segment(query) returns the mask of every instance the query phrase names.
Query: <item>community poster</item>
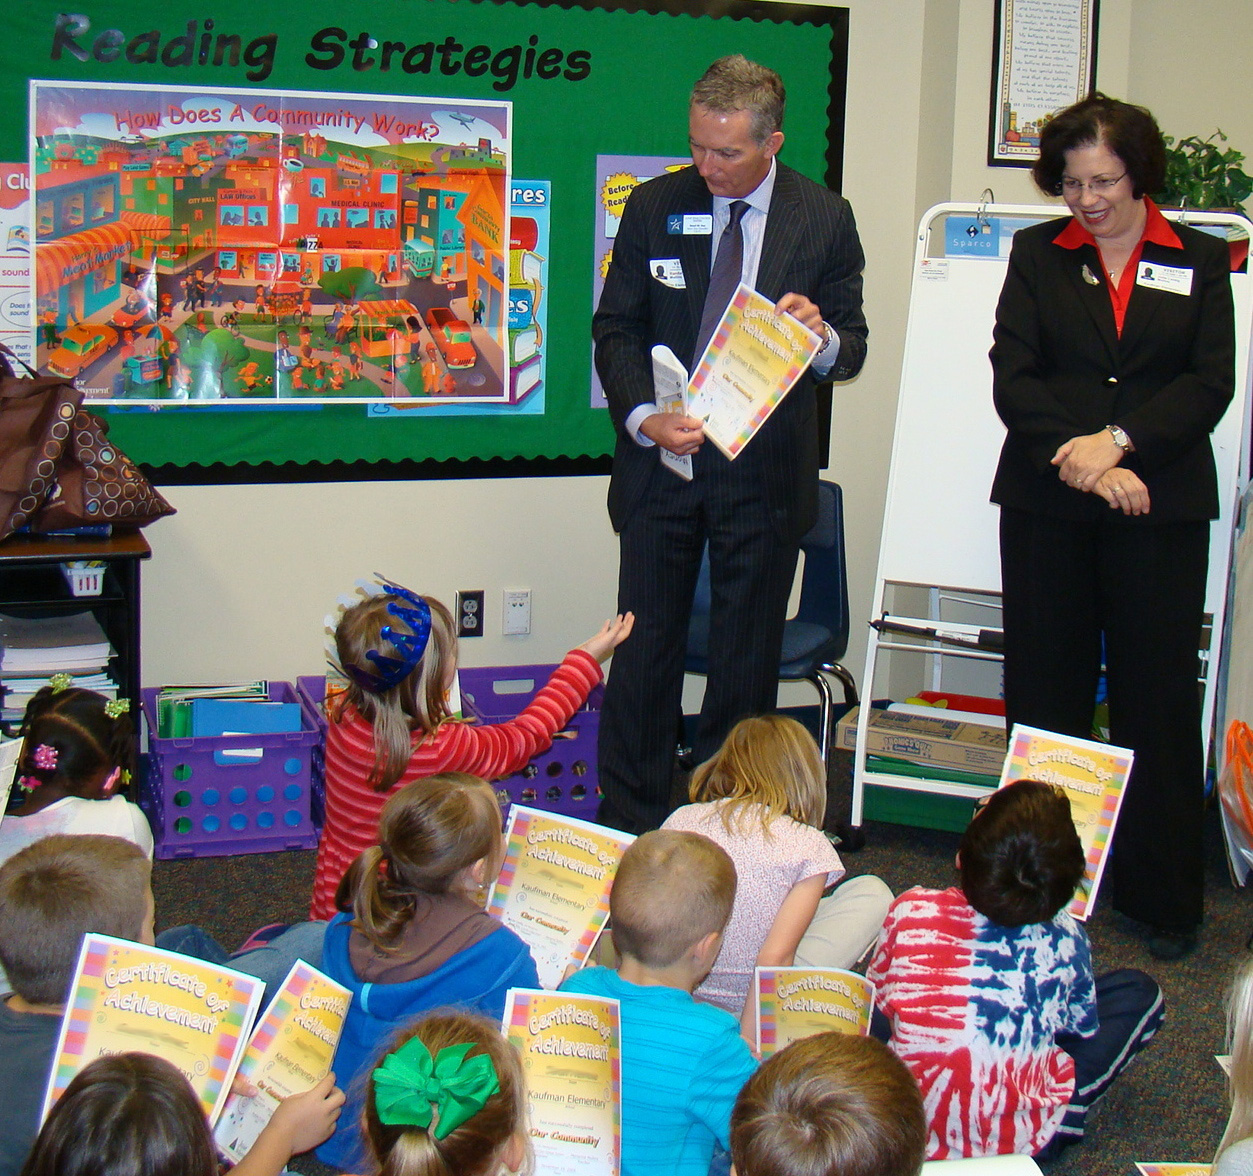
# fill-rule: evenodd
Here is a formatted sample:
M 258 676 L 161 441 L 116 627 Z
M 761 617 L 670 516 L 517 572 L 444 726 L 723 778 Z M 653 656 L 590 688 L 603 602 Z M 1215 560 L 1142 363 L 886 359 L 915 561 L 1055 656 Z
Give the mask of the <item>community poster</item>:
M 1011 733 L 1008 752 L 998 788 L 1021 779 L 1039 780 L 1062 788 L 1070 800 L 1071 812 L 1085 855 L 1085 875 L 1067 909 L 1077 919 L 1086 920 L 1091 913 L 1111 845 L 1111 841 L 1135 753 L 1130 749 L 1058 734 L 1016 723 Z
M 844 969 L 795 967 L 756 967 L 754 978 L 758 1012 L 757 1051 L 765 1058 L 801 1038 L 832 1031 L 864 1036 L 869 1034 L 875 996 L 874 986 L 861 975 Z
M 219 1148 L 235 1163 L 243 1159 L 283 1099 L 312 1089 L 330 1070 L 351 999 L 351 992 L 302 960 L 297 960 L 252 1033 L 237 1072 L 258 1088 L 256 1096 L 229 1095 L 215 1133 Z
M 618 1000 L 567 993 L 510 989 L 503 1022 L 508 1041 L 519 1051 L 525 1075 L 530 1115 L 530 1135 L 536 1159 L 536 1170 L 548 1176 L 618 1176 L 621 1156 L 620 1022 Z
M 98 1057 L 129 1052 L 152 1053 L 170 1062 L 188 1078 L 211 1123 L 215 1122 L 234 1075 L 265 985 L 251 976 L 154 947 L 93 933 L 85 935 L 61 1028 L 43 1108 L 44 1116 L 80 1070 Z
M 509 216 L 512 105 L 505 101 L 192 87 L 30 82 L 32 290 L 39 367 L 78 382 L 90 401 L 138 403 L 329 402 L 411 399 L 444 403 L 507 404 Z
M 486 910 L 526 941 L 535 960 L 542 986 L 556 989 L 570 966 L 582 967 L 607 919 L 611 886 L 621 856 L 634 839 L 631 835 L 573 818 L 516 805 L 511 810 L 506 836 L 506 854 L 501 871 L 489 894 Z

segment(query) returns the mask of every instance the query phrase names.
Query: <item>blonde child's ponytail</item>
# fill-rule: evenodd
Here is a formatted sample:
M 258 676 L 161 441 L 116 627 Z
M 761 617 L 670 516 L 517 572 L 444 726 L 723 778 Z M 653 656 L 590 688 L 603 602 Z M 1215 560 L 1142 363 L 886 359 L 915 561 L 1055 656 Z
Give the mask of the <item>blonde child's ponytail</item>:
M 339 909 L 352 909 L 354 926 L 380 951 L 393 951 L 421 896 L 445 894 L 458 889 L 474 890 L 468 871 L 479 861 L 484 861 L 483 878 L 494 878 L 503 856 L 500 808 L 493 789 L 480 778 L 463 773 L 445 773 L 406 784 L 387 800 L 379 820 L 379 844 L 362 852 L 344 876 L 336 896 Z

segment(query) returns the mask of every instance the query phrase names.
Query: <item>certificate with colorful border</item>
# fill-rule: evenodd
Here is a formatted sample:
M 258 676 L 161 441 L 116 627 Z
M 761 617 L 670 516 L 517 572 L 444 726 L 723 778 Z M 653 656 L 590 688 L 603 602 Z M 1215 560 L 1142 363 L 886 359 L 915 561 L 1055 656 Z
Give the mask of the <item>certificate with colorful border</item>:
M 235 1163 L 245 1156 L 283 1098 L 310 1090 L 329 1072 L 351 999 L 351 992 L 302 960 L 297 960 L 254 1030 L 237 1071 L 259 1089 L 255 1097 L 229 1096 L 215 1132 L 219 1148 Z
M 1136 1162 L 1135 1166 L 1142 1176 L 1210 1176 L 1212 1164 L 1206 1163 L 1169 1162 Z
M 515 931 L 530 946 L 543 987 L 557 988 L 570 965 L 582 966 L 608 918 L 610 888 L 618 863 L 634 837 L 592 823 L 515 804 L 506 830 L 507 850 L 501 871 L 488 896 L 487 912 Z
M 535 1170 L 549 1176 L 618 1176 L 621 1158 L 620 1018 L 618 1000 L 570 993 L 522 989 L 509 990 L 503 1023 L 508 1040 L 520 1052 L 526 1077 L 530 1117 L 530 1134 L 536 1159 Z
M 755 435 L 820 350 L 823 340 L 790 315 L 776 313 L 773 302 L 742 283 L 732 298 L 693 374 L 689 387 L 689 414 L 705 420 L 705 434 L 729 459 L 734 459 Z
M 868 1036 L 875 997 L 875 986 L 857 973 L 840 969 L 795 967 L 756 967 L 754 981 L 758 1011 L 757 1050 L 764 1059 L 797 1040 L 820 1033 L 833 1031 L 854 1035 Z
M 187 1076 L 211 1124 L 215 1122 L 239 1062 L 264 989 L 263 981 L 241 973 L 157 948 L 93 933 L 85 935 L 62 1026 L 43 1109 L 44 1116 L 83 1066 L 100 1057 L 129 1052 L 151 1053 L 166 1059 Z
M 1077 919 L 1086 920 L 1093 909 L 1134 756 L 1132 749 L 1065 736 L 1016 723 L 1011 733 L 1008 753 L 998 788 L 1021 779 L 1039 780 L 1063 788 L 1070 800 L 1072 815 L 1085 855 L 1085 875 L 1067 909 Z

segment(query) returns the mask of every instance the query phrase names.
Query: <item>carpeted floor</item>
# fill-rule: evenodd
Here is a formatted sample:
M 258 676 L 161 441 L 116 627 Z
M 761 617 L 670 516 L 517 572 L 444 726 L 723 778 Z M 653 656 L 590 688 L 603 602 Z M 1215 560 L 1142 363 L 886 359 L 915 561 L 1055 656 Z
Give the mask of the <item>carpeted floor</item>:
M 1216 818 L 1212 813 L 1208 831 L 1207 919 L 1198 951 L 1186 961 L 1164 964 L 1151 959 L 1133 931 L 1121 918 L 1099 904 L 1089 927 L 1097 970 L 1128 966 L 1141 967 L 1159 979 L 1167 996 L 1167 1021 L 1163 1030 L 1094 1112 L 1086 1142 L 1050 1167 L 1050 1176 L 1130 1176 L 1135 1160 L 1209 1161 L 1226 1117 L 1224 1079 L 1212 1056 L 1223 1048 L 1223 997 L 1227 982 L 1253 925 L 1253 895 L 1230 887 Z M 154 875 L 158 929 L 184 922 L 198 922 L 232 949 L 259 924 L 305 918 L 313 874 L 314 852 L 291 853 L 157 863 Z M 944 886 L 951 883 L 958 835 L 885 824 L 867 824 L 868 846 L 845 862 L 853 873 L 879 873 L 897 892 L 912 885 Z M 328 1170 L 305 1157 L 294 1164 L 296 1170 L 318 1176 Z

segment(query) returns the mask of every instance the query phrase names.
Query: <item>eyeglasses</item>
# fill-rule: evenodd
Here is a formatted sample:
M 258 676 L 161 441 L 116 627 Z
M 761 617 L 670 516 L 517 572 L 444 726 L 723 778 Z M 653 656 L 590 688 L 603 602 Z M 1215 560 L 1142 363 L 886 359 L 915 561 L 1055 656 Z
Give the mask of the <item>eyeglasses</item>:
M 1067 195 L 1076 195 L 1086 189 L 1097 195 L 1103 195 L 1111 190 L 1129 174 L 1125 172 L 1114 178 L 1099 177 L 1085 182 L 1069 177 L 1064 177 L 1061 181 L 1059 187 L 1061 192 Z

